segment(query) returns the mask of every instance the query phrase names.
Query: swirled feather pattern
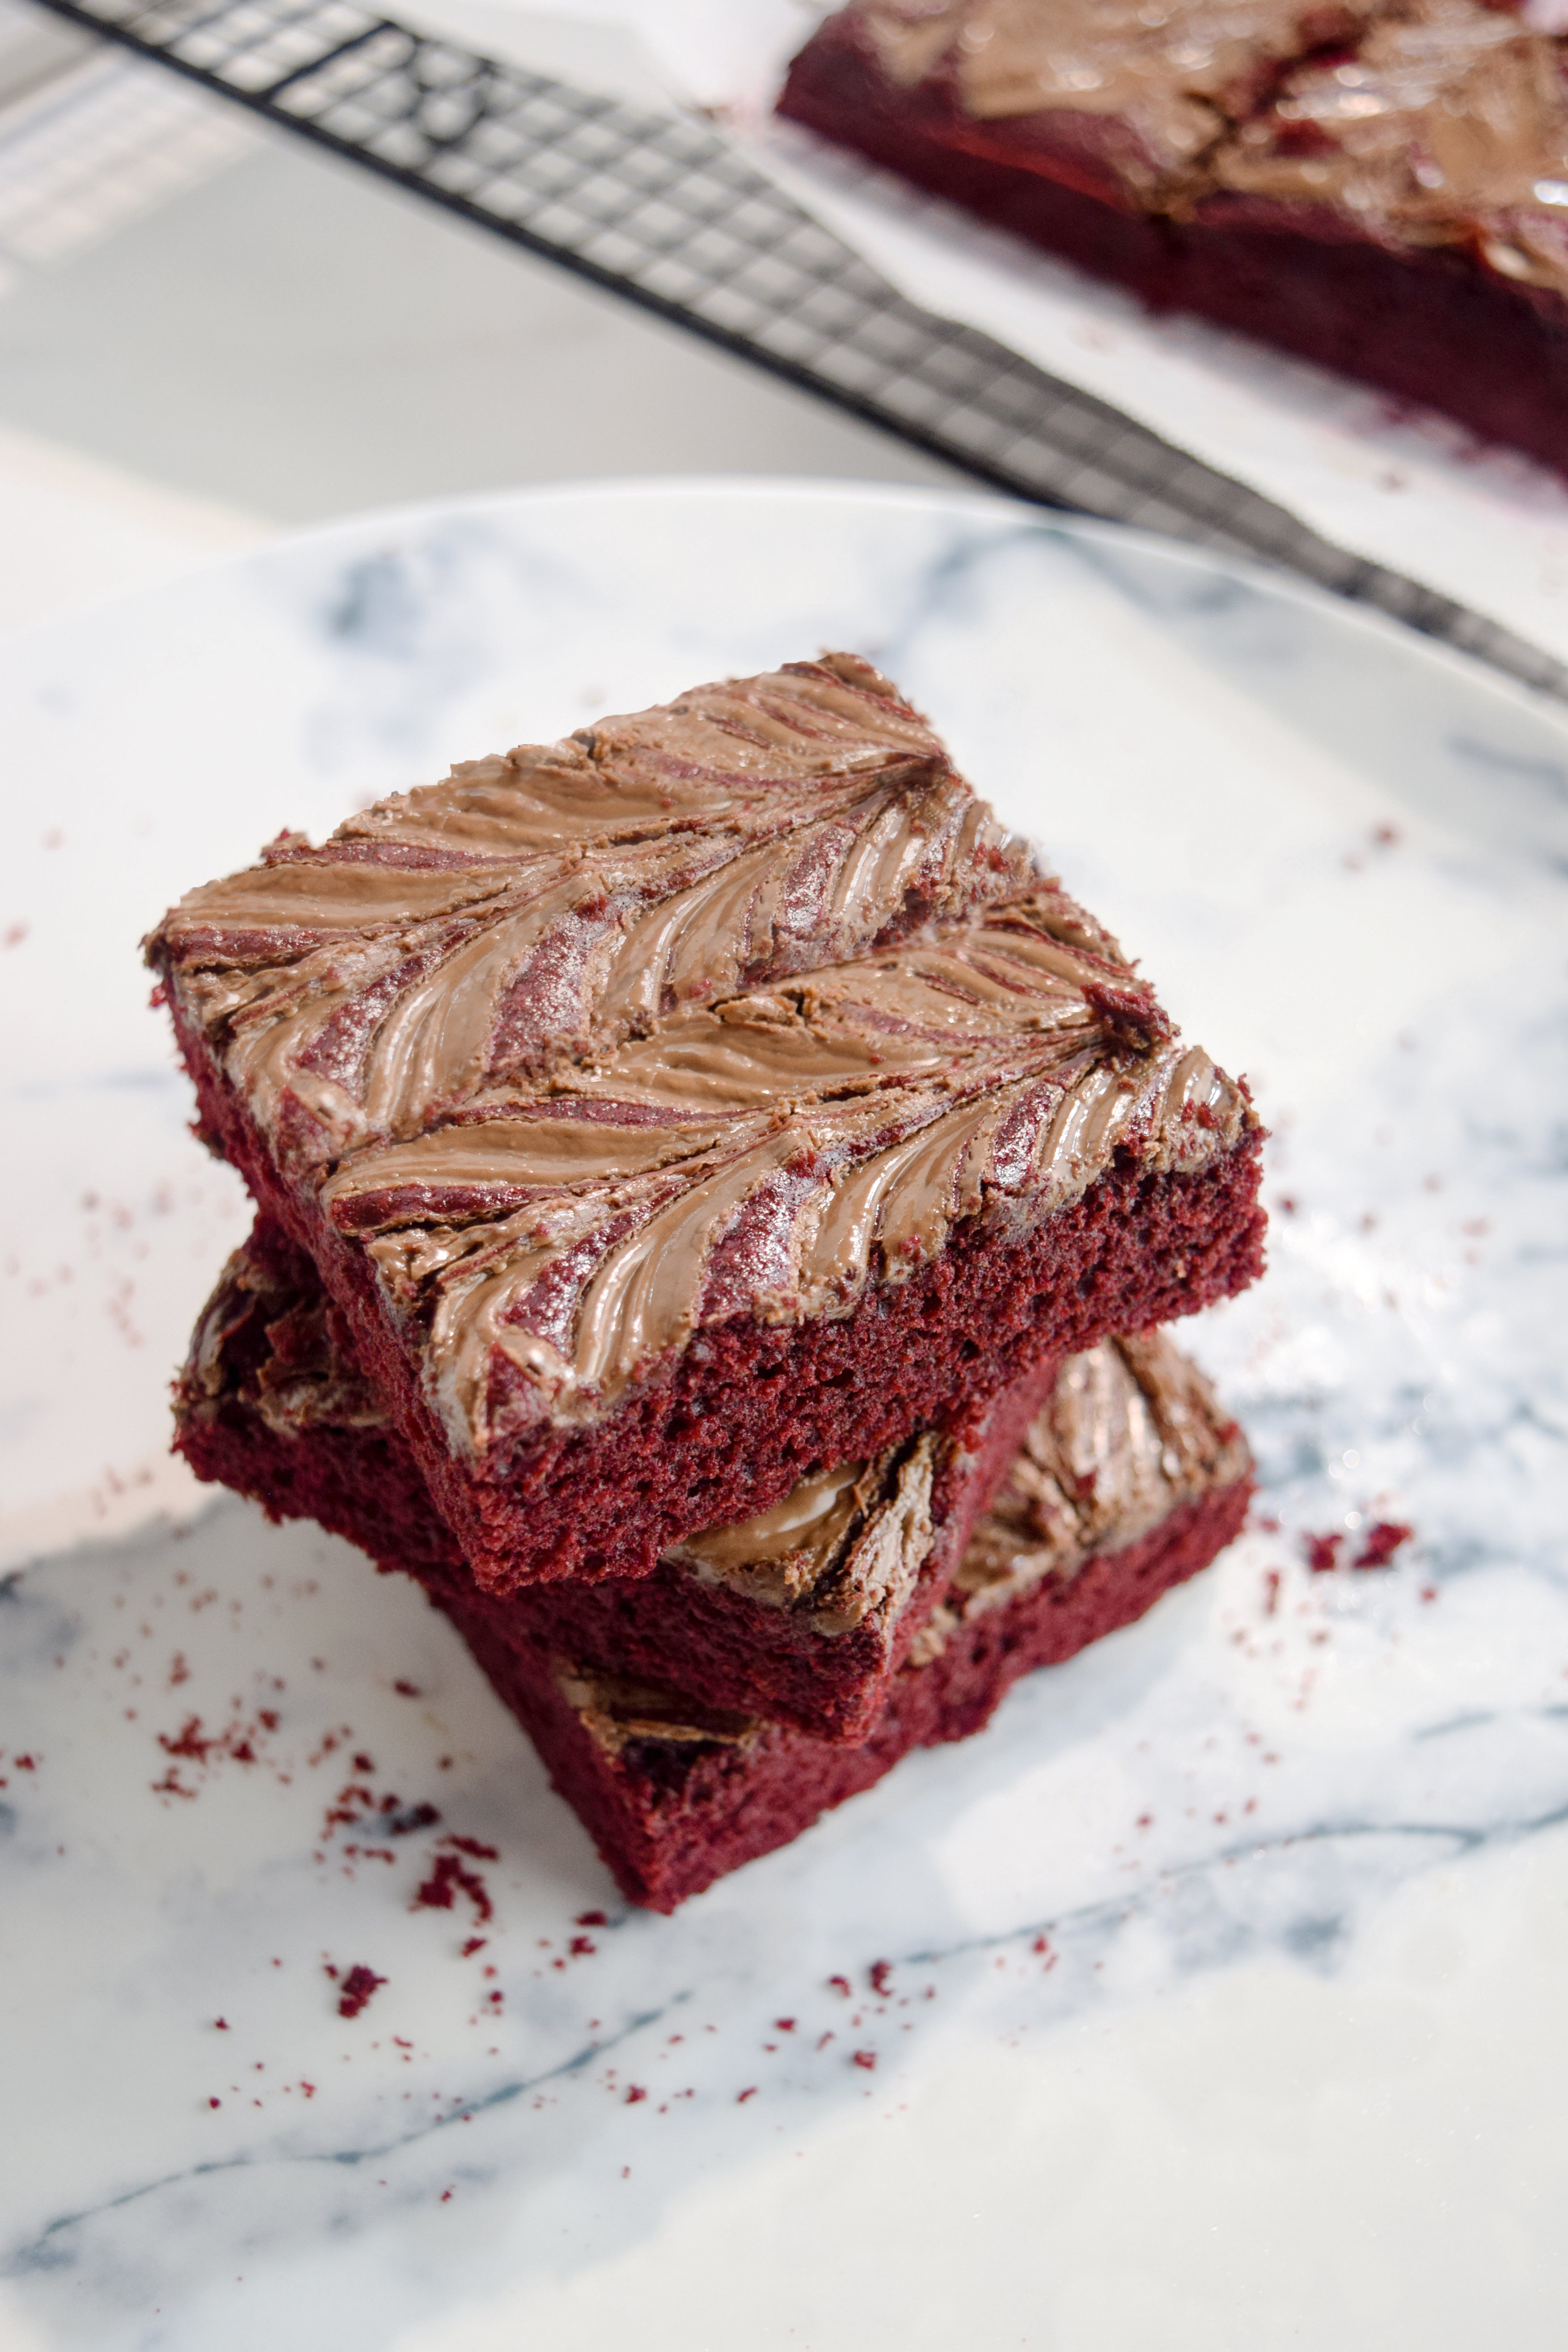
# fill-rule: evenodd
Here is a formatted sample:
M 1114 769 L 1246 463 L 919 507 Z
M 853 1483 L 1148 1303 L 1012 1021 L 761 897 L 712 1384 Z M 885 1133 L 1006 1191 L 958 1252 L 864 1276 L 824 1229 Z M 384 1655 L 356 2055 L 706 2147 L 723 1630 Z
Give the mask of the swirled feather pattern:
M 871 1283 L 897 1284 L 942 1249 L 958 1221 L 986 1215 L 1028 1223 L 1076 1200 L 1120 1152 L 1155 1171 L 1195 1171 L 1235 1145 L 1252 1118 L 1243 1092 L 1198 1048 L 1185 1047 L 1120 949 L 959 776 L 928 722 L 858 656 L 843 654 L 695 690 L 667 706 L 456 769 L 445 782 L 378 803 L 317 847 L 285 835 L 253 869 L 191 892 L 147 942 L 182 1023 L 244 1106 L 279 1172 L 368 1254 L 390 1308 L 419 1347 L 426 1396 L 458 1453 L 472 1455 L 534 1418 L 593 1422 L 706 1324 L 742 1314 L 766 1323 L 851 1313 Z

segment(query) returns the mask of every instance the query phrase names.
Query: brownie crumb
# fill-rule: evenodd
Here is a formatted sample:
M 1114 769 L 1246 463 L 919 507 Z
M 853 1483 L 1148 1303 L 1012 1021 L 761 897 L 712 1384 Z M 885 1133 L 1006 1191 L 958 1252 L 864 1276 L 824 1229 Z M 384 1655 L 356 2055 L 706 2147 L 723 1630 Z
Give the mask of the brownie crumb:
M 339 2015 L 351 2020 L 361 2014 L 379 1987 L 388 1980 L 361 1963 L 351 1968 L 342 1982 L 337 2007 Z
M 1405 1524 L 1381 1521 L 1373 1523 L 1367 1530 L 1360 1550 L 1351 1563 L 1356 1570 L 1378 1570 L 1386 1566 L 1398 1549 L 1413 1537 L 1414 1529 Z
M 454 1853 L 436 1855 L 430 1875 L 418 1887 L 412 1908 L 453 1908 L 458 1890 L 467 1895 L 473 1903 L 479 1918 L 486 1923 L 494 1917 L 493 1906 L 481 1875 L 467 1867 Z

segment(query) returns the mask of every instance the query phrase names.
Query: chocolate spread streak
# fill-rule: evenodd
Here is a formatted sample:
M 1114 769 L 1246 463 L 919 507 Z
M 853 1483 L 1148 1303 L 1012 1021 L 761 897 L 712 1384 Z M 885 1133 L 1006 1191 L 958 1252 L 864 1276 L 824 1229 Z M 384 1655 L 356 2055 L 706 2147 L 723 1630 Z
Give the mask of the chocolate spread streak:
M 1037 1416 L 990 1509 L 978 1522 L 953 1582 L 950 1601 L 964 1617 L 1006 1601 L 1045 1578 L 1069 1579 L 1091 1558 L 1125 1549 L 1163 1520 L 1174 1507 L 1249 1475 L 1251 1457 L 1241 1430 L 1221 1409 L 1209 1382 L 1162 1331 L 1102 1343 L 1064 1363 L 1050 1398 Z
M 942 1250 L 956 1220 L 985 1215 L 1018 1230 L 1077 1199 L 1121 1152 L 1152 1172 L 1204 1169 L 1253 1124 L 1243 1093 L 1197 1048 L 1185 1048 L 1114 940 L 1064 893 L 957 773 L 928 724 L 864 661 L 833 654 L 458 770 L 444 783 L 379 803 L 315 848 L 285 835 L 259 867 L 191 893 L 148 941 L 183 1023 L 242 1098 L 282 1173 L 368 1254 L 390 1311 L 421 1355 L 426 1396 L 458 1454 L 473 1457 L 538 1421 L 591 1423 L 708 1325 L 742 1313 L 772 1324 L 852 1313 L 872 1283 L 897 1284 Z
M 1157 198 L 1197 164 L 1280 64 L 1291 62 L 1313 43 L 1347 34 L 1373 9 L 1372 0 L 953 0 L 933 8 L 918 0 L 868 0 L 857 17 L 888 79 L 907 89 L 932 82 L 951 91 L 961 111 L 978 122 L 1048 113 L 1101 118 L 1117 125 L 1117 134 L 1103 153 L 1108 174 L 1141 201 Z
M 1475 0 L 868 0 L 851 14 L 884 76 L 901 89 L 926 92 L 976 125 L 1037 116 L 1054 124 L 1054 155 L 1042 144 L 1037 168 L 1129 209 L 1187 216 L 1224 194 L 1339 208 L 1361 232 L 1390 245 L 1467 247 L 1500 276 L 1568 295 L 1568 41 Z

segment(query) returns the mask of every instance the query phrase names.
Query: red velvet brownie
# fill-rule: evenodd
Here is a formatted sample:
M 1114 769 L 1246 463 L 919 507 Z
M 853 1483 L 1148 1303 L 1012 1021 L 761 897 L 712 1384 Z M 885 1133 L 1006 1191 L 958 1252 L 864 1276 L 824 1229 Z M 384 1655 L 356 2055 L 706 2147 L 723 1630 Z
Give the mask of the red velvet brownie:
M 197 1091 L 205 1132 L 244 1173 L 259 1202 L 314 1258 L 479 1586 L 499 1592 L 538 1580 L 646 1575 L 686 1536 L 765 1514 L 805 1481 L 974 1413 L 1046 1360 L 1193 1311 L 1253 1279 L 1261 1262 L 1258 1124 L 1242 1088 L 1183 1043 L 1118 946 L 975 797 L 923 719 L 861 659 L 834 654 L 458 769 L 445 783 L 377 803 L 315 848 L 286 835 L 257 868 L 192 892 L 149 940 Z
M 1085 267 L 1130 287 L 1155 309 L 1188 310 L 1453 415 L 1477 432 L 1568 470 L 1568 41 L 1484 0 L 1163 0 L 1153 9 L 1131 0 L 857 0 L 823 25 L 790 68 L 779 110 Z
M 493 1638 L 570 1656 L 585 1668 L 674 1685 L 700 1704 L 766 1716 L 826 1739 L 859 1741 L 873 1727 L 892 1675 L 947 1589 L 975 1518 L 994 1493 L 1056 1372 L 1044 1366 L 955 1433 L 926 1433 L 808 1482 L 763 1518 L 684 1538 L 647 1579 L 533 1585 L 509 1595 L 481 1595 L 372 1385 L 360 1371 L 343 1318 L 326 1297 L 311 1261 L 264 1218 L 227 1265 L 201 1318 L 175 1391 L 176 1446 L 199 1475 L 257 1499 L 275 1520 L 308 1517 L 366 1549 L 383 1571 L 406 1570 L 444 1604 L 467 1599 Z
M 502 1698 L 523 1724 L 628 1898 L 665 1911 L 726 1872 L 793 1839 L 823 1811 L 877 1780 L 912 1747 L 963 1738 L 981 1727 L 1013 1681 L 1142 1614 L 1163 1592 L 1205 1566 L 1241 1527 L 1252 1488 L 1247 1448 L 1203 1380 L 1162 1334 L 1103 1344 L 1063 1365 L 934 1610 L 928 1610 L 859 1746 L 819 1739 L 742 1706 L 724 1705 L 576 1645 L 646 1621 L 667 1571 L 629 1587 L 538 1588 L 500 1602 L 454 1572 L 451 1545 L 366 1389 L 308 1326 L 321 1312 L 289 1306 L 268 1325 L 261 1319 L 279 1297 L 250 1258 L 250 1290 L 226 1276 L 204 1320 L 180 1391 L 181 1445 L 200 1470 L 260 1496 L 278 1517 L 312 1510 L 384 1564 L 407 1566 L 462 1633 Z M 618 1590 L 629 1606 L 625 1619 L 593 1612 Z M 737 1605 L 766 1618 L 755 1599 Z

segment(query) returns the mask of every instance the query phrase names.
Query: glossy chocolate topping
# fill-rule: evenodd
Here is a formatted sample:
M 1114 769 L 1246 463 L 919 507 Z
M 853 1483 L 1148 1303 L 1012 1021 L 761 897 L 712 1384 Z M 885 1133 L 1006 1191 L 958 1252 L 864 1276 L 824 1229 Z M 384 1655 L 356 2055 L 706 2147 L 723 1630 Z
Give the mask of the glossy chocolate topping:
M 988 1513 L 978 1522 L 949 1595 L 949 1606 L 964 1615 L 1000 1604 L 1045 1577 L 1071 1577 L 1090 1557 L 1124 1549 L 1157 1525 L 1178 1504 L 1235 1483 L 1251 1470 L 1249 1452 L 1238 1426 L 1221 1410 L 1209 1383 L 1162 1331 L 1103 1343 L 1064 1363 L 1052 1395 L 1037 1416 Z
M 1568 293 L 1568 46 L 1526 27 L 1516 17 L 1455 0 L 1414 0 L 1406 11 L 1371 26 L 1352 54 L 1300 67 L 1286 79 L 1274 102 L 1216 155 L 1213 167 L 1218 185 L 1250 196 L 1339 205 L 1383 236 L 1418 245 L 1473 243 L 1487 264 L 1510 278 Z
M 866 1465 L 853 1465 L 817 1479 L 803 1482 L 773 1510 L 745 1522 L 683 1539 L 666 1557 L 706 1582 L 723 1584 L 763 1605 L 790 1609 L 816 1633 L 830 1638 L 849 1631 L 875 1612 L 892 1622 L 907 1604 L 932 1544 L 931 1494 L 939 1442 L 927 1434 Z
M 1068 1204 L 1123 1150 L 1152 1171 L 1197 1170 L 1235 1143 L 1251 1118 L 1241 1094 L 1199 1048 L 1185 1049 L 1114 941 L 1064 894 L 957 774 L 930 728 L 868 664 L 838 654 L 600 725 L 564 744 L 480 762 L 356 818 L 317 851 L 288 836 L 258 868 L 190 894 L 148 942 L 180 1013 L 242 1097 L 278 1164 L 363 1245 L 394 1309 L 420 1338 L 427 1397 L 458 1452 L 474 1454 L 539 1417 L 589 1422 L 707 1324 L 743 1312 L 769 1323 L 851 1312 L 869 1282 L 897 1283 L 942 1249 L 956 1220 L 984 1214 L 1026 1222 Z
M 900 87 L 950 90 L 961 112 L 978 123 L 1016 117 L 1102 118 L 1093 152 L 1111 194 L 1145 208 L 1187 214 L 1218 193 L 1337 207 L 1387 243 L 1467 245 L 1504 277 L 1568 294 L 1568 42 L 1519 13 L 1461 0 L 866 0 L 854 15 L 885 74 Z M 1082 176 L 1064 156 L 1065 176 Z
M 858 17 L 886 74 L 905 89 L 939 78 L 952 87 L 962 110 L 979 122 L 1051 112 L 1116 119 L 1127 135 L 1107 151 L 1122 177 L 1146 199 L 1172 174 L 1182 179 L 1249 106 L 1275 70 L 1324 40 L 1350 33 L 1376 0 L 945 0 L 935 7 L 921 0 L 867 0 Z

